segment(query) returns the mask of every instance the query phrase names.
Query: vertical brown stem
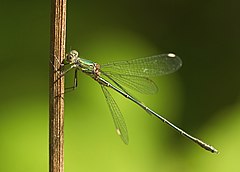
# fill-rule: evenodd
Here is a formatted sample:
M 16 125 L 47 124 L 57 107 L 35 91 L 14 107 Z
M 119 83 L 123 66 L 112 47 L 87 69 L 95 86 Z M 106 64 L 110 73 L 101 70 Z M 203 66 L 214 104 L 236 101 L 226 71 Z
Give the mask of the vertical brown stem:
M 60 77 L 60 73 L 55 70 L 60 68 L 60 64 L 64 58 L 65 54 L 65 49 L 66 27 L 66 0 L 51 0 L 51 25 L 50 60 L 49 67 L 50 65 L 49 80 L 49 124 L 49 172 L 64 172 L 64 96 L 64 77 Z

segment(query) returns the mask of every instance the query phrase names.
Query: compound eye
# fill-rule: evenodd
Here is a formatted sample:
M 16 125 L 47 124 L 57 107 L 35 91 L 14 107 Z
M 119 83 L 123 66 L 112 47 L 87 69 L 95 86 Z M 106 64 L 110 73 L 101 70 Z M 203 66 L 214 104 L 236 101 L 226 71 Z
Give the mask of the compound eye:
M 67 54 L 66 62 L 67 61 L 69 63 L 71 63 L 73 60 L 73 56 L 71 54 Z
M 73 55 L 73 56 L 78 57 L 78 52 L 74 50 L 71 52 Z
M 66 61 L 69 63 L 74 63 L 77 58 L 78 58 L 78 52 L 76 50 L 72 50 L 69 54 L 66 55 Z

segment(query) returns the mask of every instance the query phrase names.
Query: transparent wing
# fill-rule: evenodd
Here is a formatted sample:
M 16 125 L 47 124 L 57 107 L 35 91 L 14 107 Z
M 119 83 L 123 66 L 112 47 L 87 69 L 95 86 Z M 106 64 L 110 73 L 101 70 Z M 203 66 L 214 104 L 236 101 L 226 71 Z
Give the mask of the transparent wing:
M 101 85 L 102 90 L 104 94 L 108 105 L 111 112 L 116 129 L 117 134 L 119 135 L 125 144 L 128 144 L 129 140 L 128 137 L 128 133 L 126 124 L 119 108 L 109 92 L 106 88 L 105 86 Z
M 101 68 L 107 75 L 109 72 L 127 75 L 131 75 L 145 77 L 149 77 L 163 75 L 169 74 L 174 72 L 179 69 L 182 65 L 182 61 L 181 61 L 180 57 L 170 53 L 171 54 L 163 54 L 147 57 L 135 59 L 127 61 L 122 61 L 109 63 L 101 66 Z
M 153 94 L 157 92 L 158 91 L 158 87 L 156 85 L 151 79 L 144 77 L 139 76 L 135 76 L 120 74 L 112 73 L 105 74 L 105 72 L 102 72 L 102 74 L 107 76 L 108 78 L 114 82 L 129 88 L 133 90 L 137 91 L 144 94 Z

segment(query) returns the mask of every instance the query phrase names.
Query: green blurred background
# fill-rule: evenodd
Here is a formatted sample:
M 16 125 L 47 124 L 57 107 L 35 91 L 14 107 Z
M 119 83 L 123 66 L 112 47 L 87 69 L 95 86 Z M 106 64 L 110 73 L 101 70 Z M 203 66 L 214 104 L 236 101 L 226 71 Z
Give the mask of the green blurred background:
M 171 0 L 113 1 L 69 0 L 67 15 L 67 50 L 76 49 L 81 52 L 81 56 L 103 64 L 112 61 L 130 59 L 168 52 L 174 52 L 183 59 L 183 67 L 176 73 L 154 79 L 159 87 L 159 92 L 155 95 L 142 95 L 132 92 L 142 101 L 181 128 L 215 146 L 221 153 L 217 155 L 207 152 L 181 136 L 157 119 L 148 115 L 143 110 L 121 96 L 111 92 L 123 113 L 129 130 L 130 142 L 127 147 L 116 134 L 110 113 L 99 85 L 90 78 L 82 74 L 79 75 L 79 85 L 78 89 L 65 95 L 65 172 L 75 172 L 84 171 L 90 172 L 99 171 L 129 172 L 182 171 L 186 172 L 199 171 L 239 171 L 240 143 L 239 133 L 240 127 L 240 82 L 239 78 L 240 68 L 240 53 L 239 49 L 240 31 L 240 1 L 235 0 L 183 1 Z M 48 171 L 48 75 L 50 31 L 50 1 L 19 0 L 7 1 L 2 0 L 0 8 L 0 39 L 1 54 L 0 59 L 1 84 L 0 95 L 0 172 L 37 172 Z M 71 72 L 67 77 L 67 84 L 71 83 Z

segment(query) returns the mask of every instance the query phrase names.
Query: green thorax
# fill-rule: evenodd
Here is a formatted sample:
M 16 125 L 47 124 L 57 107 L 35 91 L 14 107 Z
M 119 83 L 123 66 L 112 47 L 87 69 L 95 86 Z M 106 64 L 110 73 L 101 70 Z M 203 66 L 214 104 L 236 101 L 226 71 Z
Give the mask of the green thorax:
M 100 70 L 100 65 L 89 60 L 81 58 L 80 57 L 78 61 L 79 65 L 78 68 L 84 73 L 90 76 L 95 79 L 100 75 L 99 68 Z

